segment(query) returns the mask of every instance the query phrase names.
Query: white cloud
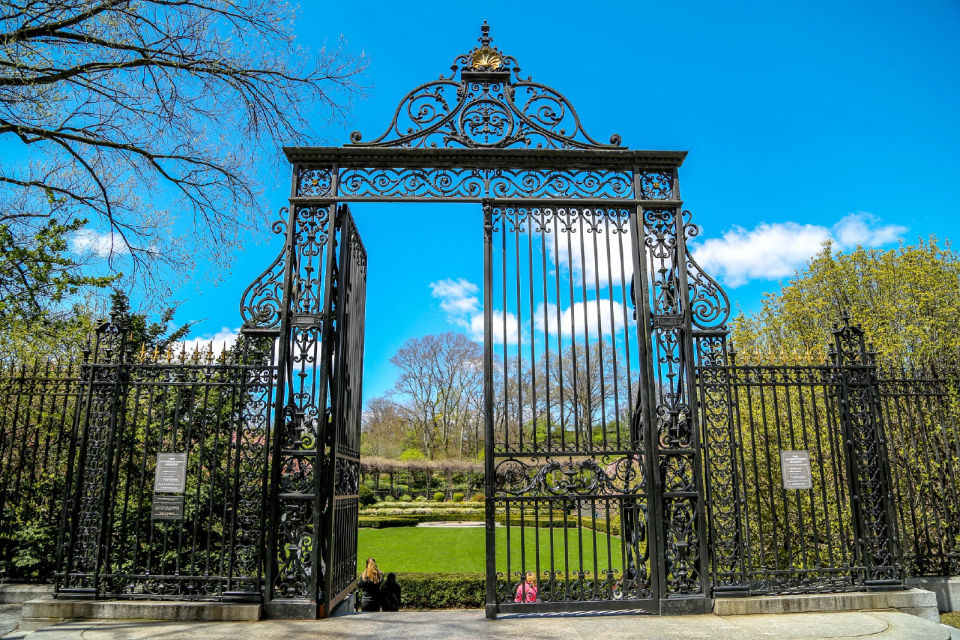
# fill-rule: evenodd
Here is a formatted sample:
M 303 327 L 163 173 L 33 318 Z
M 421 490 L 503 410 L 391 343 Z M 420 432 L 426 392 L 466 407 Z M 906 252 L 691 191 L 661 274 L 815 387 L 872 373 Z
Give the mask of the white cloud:
M 210 349 L 212 344 L 213 353 L 218 356 L 225 347 L 230 348 L 236 343 L 238 336 L 239 328 L 232 330 L 227 327 L 222 327 L 221 330 L 213 334 L 208 333 L 198 337 L 184 339 L 180 344 L 185 345 L 188 353 L 191 353 L 197 350 L 206 351 Z
M 447 279 L 431 283 L 432 296 L 441 300 L 440 307 L 452 318 L 457 318 L 481 311 L 479 299 L 479 288 L 474 284 L 462 278 L 455 280 Z
M 85 228 L 75 233 L 70 242 L 70 248 L 75 253 L 92 253 L 100 257 L 107 257 L 113 254 L 128 254 L 128 248 L 119 235 L 112 233 L 102 234 L 90 228 Z
M 440 299 L 440 306 L 447 314 L 448 321 L 467 330 L 471 339 L 480 342 L 484 339 L 483 309 L 479 299 L 479 287 L 463 278 L 456 279 L 447 279 L 431 283 L 430 286 L 433 297 Z M 503 344 L 505 336 L 509 344 L 516 344 L 519 330 L 516 314 L 506 313 L 506 331 L 504 331 L 504 316 L 502 310 L 493 310 L 493 338 L 495 343 Z
M 577 337 L 588 335 L 593 340 L 599 336 L 601 328 L 604 336 L 608 336 L 613 332 L 620 332 L 624 326 L 624 306 L 616 301 L 612 302 L 612 315 L 611 311 L 611 300 L 601 299 L 575 303 L 572 308 L 568 307 L 560 312 L 559 327 L 562 333 L 563 339 L 571 339 L 575 328 Z M 541 302 L 534 316 L 535 327 L 542 332 L 548 327 L 551 338 L 558 334 L 557 306 L 553 303 L 546 305 L 546 323 L 544 319 L 544 306 Z
M 753 279 L 769 280 L 790 276 L 821 248 L 823 242 L 833 240 L 838 249 L 849 249 L 859 245 L 882 245 L 893 241 L 908 229 L 899 225 L 881 225 L 879 219 L 867 212 L 847 215 L 831 228 L 815 225 L 792 222 L 776 223 L 762 223 L 750 231 L 736 225 L 720 238 L 712 238 L 691 247 L 694 257 L 707 272 L 721 277 L 726 284 L 732 287 L 738 287 Z

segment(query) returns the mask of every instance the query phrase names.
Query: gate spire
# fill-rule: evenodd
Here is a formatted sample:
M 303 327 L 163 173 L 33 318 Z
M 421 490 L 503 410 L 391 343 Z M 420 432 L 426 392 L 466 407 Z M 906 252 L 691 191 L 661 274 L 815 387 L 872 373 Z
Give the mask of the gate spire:
M 455 58 L 449 75 L 416 87 L 402 99 L 387 130 L 371 142 L 363 142 L 360 131 L 351 132 L 349 146 L 417 148 L 456 148 L 599 149 L 622 149 L 620 136 L 613 133 L 608 144 L 600 143 L 586 132 L 571 102 L 558 91 L 546 85 L 533 82 L 531 77 L 522 78 L 516 59 L 493 46 L 489 25 L 484 20 L 478 46 Z

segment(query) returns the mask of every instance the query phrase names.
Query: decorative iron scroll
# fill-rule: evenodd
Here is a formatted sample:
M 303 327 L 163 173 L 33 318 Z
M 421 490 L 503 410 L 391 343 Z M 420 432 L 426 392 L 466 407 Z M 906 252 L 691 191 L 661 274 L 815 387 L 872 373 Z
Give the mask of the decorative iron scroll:
M 564 497 L 641 494 L 646 492 L 646 483 L 640 457 L 631 455 L 619 457 L 608 455 L 601 457 L 599 463 L 596 457 L 592 457 L 575 460 L 571 457 L 566 463 L 546 457 L 542 464 L 537 457 L 524 461 L 514 458 L 507 459 L 497 462 L 495 484 L 498 495 Z
M 332 167 L 320 167 L 302 166 L 298 168 L 297 185 L 297 195 L 301 197 L 322 196 L 327 196 L 332 194 Z
M 360 465 L 359 461 L 336 457 L 334 488 L 336 496 L 346 496 L 357 495 L 359 488 Z
M 387 130 L 373 141 L 363 143 L 359 130 L 350 134 L 351 143 L 356 146 L 422 148 L 451 147 L 486 148 L 617 149 L 621 141 L 619 134 L 612 135 L 609 144 L 601 144 L 586 133 L 572 104 L 561 94 L 548 86 L 522 79 L 515 59 L 502 53 L 490 44 L 489 27 L 484 23 L 479 46 L 456 58 L 449 76 L 418 86 L 402 99 Z
M 277 257 L 264 272 L 251 283 L 241 296 L 240 312 L 245 328 L 278 329 L 281 320 L 283 276 L 286 256 L 286 246 L 284 246 Z M 284 218 L 288 211 L 284 207 L 280 212 L 281 218 L 273 223 L 272 230 L 274 234 L 286 235 L 286 222 Z
M 630 172 L 607 170 L 576 170 L 558 171 L 542 170 L 478 169 L 383 168 L 377 169 L 342 169 L 338 181 L 340 197 L 348 198 L 361 197 L 420 198 L 442 197 L 447 198 L 568 198 L 632 199 L 633 191 Z
M 698 328 L 707 330 L 712 329 L 725 330 L 730 316 L 731 306 L 728 298 L 724 290 L 715 279 L 704 271 L 688 251 L 686 257 L 688 286 L 689 290 L 688 297 L 691 309 L 691 320 L 693 325 Z M 685 240 L 699 235 L 700 231 L 699 226 L 690 222 L 691 212 L 683 210 Z
M 859 517 L 855 519 L 861 564 L 866 566 L 866 583 L 899 583 L 902 578 L 896 547 L 896 534 L 890 492 L 889 462 L 886 457 L 886 442 L 879 404 L 877 385 L 877 370 L 873 352 L 867 350 L 862 327 L 849 325 L 849 316 L 845 314 L 840 325 L 834 329 L 835 343 L 832 347 L 830 355 L 839 368 L 839 380 L 841 384 L 841 418 L 844 424 L 844 436 L 850 451 L 852 472 L 851 481 L 855 503 L 859 504 Z

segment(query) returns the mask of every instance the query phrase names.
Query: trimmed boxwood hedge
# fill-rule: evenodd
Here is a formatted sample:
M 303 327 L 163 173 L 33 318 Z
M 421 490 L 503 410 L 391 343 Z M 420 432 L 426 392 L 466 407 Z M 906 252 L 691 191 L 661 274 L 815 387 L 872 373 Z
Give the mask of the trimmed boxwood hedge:
M 395 515 L 360 515 L 358 519 L 360 528 L 380 528 L 410 526 L 423 522 L 482 522 L 485 518 L 483 513 L 470 513 L 466 514 L 446 514 L 424 515 L 413 514 Z M 538 520 L 531 517 L 526 517 L 521 521 L 521 517 L 511 515 L 510 522 L 512 526 L 519 526 L 547 528 L 552 527 L 561 528 L 565 525 L 562 516 L 556 515 L 551 523 L 549 517 L 542 517 Z M 605 519 L 596 521 L 596 530 L 600 532 L 619 536 L 621 531 L 619 518 L 612 518 L 610 525 L 611 532 L 607 530 L 607 524 Z M 580 523 L 575 516 L 567 516 L 567 527 L 576 527 L 581 524 L 584 528 L 592 528 L 593 521 L 589 518 L 583 518 Z M 495 520 L 499 525 L 504 525 L 506 521 L 505 515 L 498 515 Z
M 607 531 L 607 521 L 598 517 L 594 526 L 594 522 L 590 517 L 585 517 L 580 520 L 575 515 L 567 515 L 566 527 L 573 527 L 582 526 L 588 529 L 595 529 L 599 532 L 620 536 L 621 529 L 619 517 L 611 518 L 610 527 L 611 531 Z M 563 515 L 555 514 L 552 521 L 548 516 L 541 516 L 537 518 L 526 516 L 522 519 L 517 515 L 511 515 L 510 520 L 511 526 L 519 526 L 547 528 L 561 528 L 565 525 Z M 496 522 L 502 526 L 506 523 L 506 515 L 496 515 Z
M 397 581 L 401 588 L 401 609 L 479 609 L 485 606 L 486 586 L 485 573 L 397 573 Z M 569 587 L 572 593 L 591 591 L 595 587 L 592 579 L 581 580 L 571 579 L 569 583 L 559 578 L 552 585 L 558 594 Z M 511 595 L 515 592 L 521 576 L 516 576 L 511 580 L 497 579 L 497 593 Z M 601 577 L 596 586 L 598 592 L 606 593 L 623 576 L 619 571 L 609 577 Z M 357 609 L 359 606 L 361 593 L 358 587 L 356 597 Z M 550 585 L 544 583 L 542 577 L 541 590 L 548 589 Z
M 358 516 L 358 528 L 371 528 L 378 529 L 394 527 L 407 527 L 418 525 L 418 520 L 414 518 L 395 516 Z
M 401 609 L 475 609 L 484 607 L 486 591 L 485 573 L 397 573 L 397 581 L 401 588 Z M 361 597 L 359 586 L 356 593 L 356 601 L 358 610 Z

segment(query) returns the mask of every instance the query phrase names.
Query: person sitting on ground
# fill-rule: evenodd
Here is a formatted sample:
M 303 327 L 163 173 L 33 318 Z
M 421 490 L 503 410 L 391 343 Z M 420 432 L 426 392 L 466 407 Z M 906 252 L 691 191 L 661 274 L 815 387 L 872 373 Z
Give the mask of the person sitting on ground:
M 381 610 L 380 588 L 383 577 L 382 573 L 378 568 L 374 558 L 368 558 L 366 562 L 366 567 L 358 582 L 358 585 L 362 591 L 361 606 L 361 611 L 366 612 L 376 612 Z
M 397 582 L 395 573 L 392 572 L 387 574 L 381 588 L 380 594 L 383 611 L 390 611 L 394 612 L 399 610 L 401 599 L 401 590 L 400 586 Z
M 538 589 L 537 584 L 537 578 L 535 572 L 527 572 L 525 581 L 523 581 L 518 585 L 515 602 L 536 602 Z

